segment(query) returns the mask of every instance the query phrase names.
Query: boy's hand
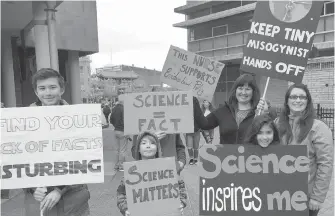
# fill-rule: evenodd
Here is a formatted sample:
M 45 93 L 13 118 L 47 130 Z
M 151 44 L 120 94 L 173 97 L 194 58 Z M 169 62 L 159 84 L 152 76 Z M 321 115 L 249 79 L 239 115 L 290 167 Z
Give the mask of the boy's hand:
M 37 187 L 33 195 L 33 196 L 35 199 L 36 200 L 40 202 L 45 198 L 47 190 L 45 187 L 39 187 L 38 189 Z
M 49 211 L 50 210 L 58 203 L 61 197 L 61 194 L 56 190 L 54 190 L 48 194 L 43 200 L 41 203 L 40 208 L 43 212 L 47 210 Z
M 125 212 L 125 216 L 130 216 L 130 214 L 128 210 L 126 211 Z

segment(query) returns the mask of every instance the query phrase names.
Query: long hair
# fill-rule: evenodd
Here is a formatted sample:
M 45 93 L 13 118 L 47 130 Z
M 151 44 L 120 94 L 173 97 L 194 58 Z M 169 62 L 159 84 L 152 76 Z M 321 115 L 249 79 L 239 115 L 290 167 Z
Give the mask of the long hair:
M 290 86 L 285 95 L 284 107 L 279 117 L 278 127 L 280 136 L 283 137 L 286 133 L 286 141 L 288 144 L 292 137 L 292 130 L 289 121 L 290 109 L 288 105 L 289 96 L 294 88 L 298 88 L 304 90 L 306 94 L 307 98 L 307 104 L 306 108 L 301 117 L 298 123 L 299 124 L 300 132 L 298 136 L 297 135 L 297 140 L 299 143 L 302 142 L 312 128 L 314 120 L 316 117 L 313 104 L 311 95 L 306 85 L 302 84 L 294 84 Z
M 207 101 L 209 103 L 209 107 L 208 108 L 210 112 L 213 112 L 215 108 L 213 107 L 212 103 L 207 100 L 204 100 L 202 104 L 201 107 L 202 112 L 205 113 L 206 109 L 203 103 L 204 103 L 204 101 Z
M 246 84 L 252 88 L 253 92 L 253 94 L 250 102 L 253 110 L 256 110 L 258 104 L 260 99 L 260 92 L 255 80 L 253 76 L 249 74 L 243 74 L 239 76 L 234 83 L 231 90 L 230 90 L 228 103 L 236 110 L 238 102 L 236 96 L 236 90 L 237 88 L 245 85 Z
M 263 126 L 268 124 L 273 131 L 273 139 L 270 145 L 273 144 L 279 144 L 280 142 L 279 133 L 271 117 L 267 114 L 261 114 L 263 115 L 256 116 L 248 129 L 247 133 L 245 137 L 244 143 L 250 143 L 258 146 L 257 135 Z

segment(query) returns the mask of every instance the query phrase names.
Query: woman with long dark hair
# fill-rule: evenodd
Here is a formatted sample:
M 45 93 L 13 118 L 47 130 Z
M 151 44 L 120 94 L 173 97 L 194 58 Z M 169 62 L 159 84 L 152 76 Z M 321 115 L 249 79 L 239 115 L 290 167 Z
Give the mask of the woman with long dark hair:
M 284 109 L 275 121 L 278 129 L 282 144 L 287 145 L 306 145 L 308 150 L 309 164 L 309 177 L 308 181 L 309 197 L 309 216 L 316 216 L 318 213 L 326 197 L 332 177 L 334 158 L 334 146 L 332 133 L 329 127 L 322 121 L 316 118 L 311 95 L 306 85 L 302 84 L 294 84 L 290 86 L 285 95 Z M 264 102 L 262 99 L 258 106 L 259 110 L 264 108 Z
M 204 130 L 210 130 L 215 128 L 219 125 L 220 133 L 220 144 L 239 144 L 243 143 L 245 134 L 247 130 L 251 124 L 255 116 L 255 111 L 260 98 L 260 92 L 255 80 L 253 76 L 249 74 L 243 74 L 239 77 L 238 77 L 231 89 L 229 99 L 225 104 L 225 105 L 215 110 L 205 117 L 202 112 L 198 100 L 194 98 L 194 117 L 197 121 L 199 127 Z
M 213 107 L 212 103 L 207 100 L 204 100 L 201 107 L 202 111 L 203 112 L 205 117 L 209 115 L 210 113 L 214 111 L 214 107 Z M 210 129 L 212 130 L 202 130 L 202 134 L 207 143 L 212 144 L 212 142 L 214 138 L 214 129 Z
M 280 144 L 279 132 L 278 131 L 270 115 L 266 114 L 256 116 L 251 125 L 245 137 L 245 143 L 248 144 L 258 145 L 264 148 L 269 146 L 272 145 L 276 145 Z

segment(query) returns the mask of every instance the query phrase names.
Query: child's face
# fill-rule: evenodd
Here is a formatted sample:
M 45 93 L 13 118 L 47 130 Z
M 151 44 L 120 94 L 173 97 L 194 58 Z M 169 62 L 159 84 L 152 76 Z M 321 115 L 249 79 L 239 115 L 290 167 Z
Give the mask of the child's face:
M 258 144 L 262 147 L 268 147 L 273 140 L 273 136 L 274 134 L 273 130 L 270 126 L 269 124 L 264 124 L 257 135 L 257 140 Z
M 64 89 L 61 88 L 59 84 L 58 79 L 54 77 L 49 78 L 44 80 L 37 80 L 37 87 L 35 91 L 35 93 L 41 102 L 43 106 L 58 105 L 61 99 L 62 94 L 64 93 Z
M 148 136 L 144 136 L 141 141 L 140 144 L 140 153 L 142 157 L 142 159 L 147 159 L 154 158 L 156 154 L 157 150 L 157 146 L 153 138 Z

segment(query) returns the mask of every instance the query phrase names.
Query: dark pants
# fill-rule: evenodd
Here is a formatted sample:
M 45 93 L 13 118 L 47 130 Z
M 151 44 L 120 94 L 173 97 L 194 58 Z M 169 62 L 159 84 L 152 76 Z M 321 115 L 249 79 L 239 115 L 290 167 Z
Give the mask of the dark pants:
M 314 210 L 309 210 L 309 216 L 317 216 L 319 211 L 320 210 L 312 211 Z

